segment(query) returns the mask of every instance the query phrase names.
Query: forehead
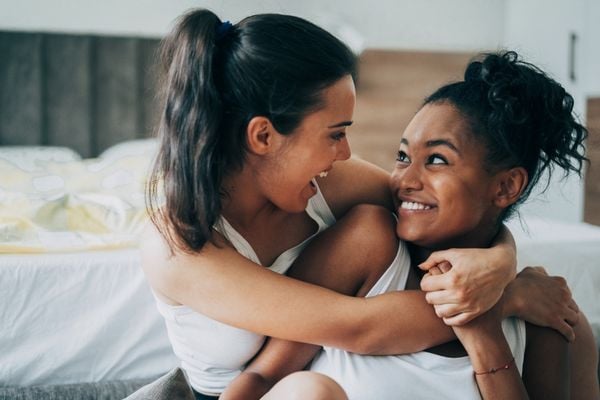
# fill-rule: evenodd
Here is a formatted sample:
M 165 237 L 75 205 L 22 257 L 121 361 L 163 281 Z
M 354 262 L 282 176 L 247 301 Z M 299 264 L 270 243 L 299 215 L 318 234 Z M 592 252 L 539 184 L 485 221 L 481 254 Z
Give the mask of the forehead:
M 317 132 L 329 132 L 332 128 L 337 127 L 343 128 L 347 123 L 352 121 L 355 103 L 355 87 L 352 77 L 349 75 L 342 78 L 330 86 L 324 89 L 321 94 L 322 98 L 322 107 L 315 111 L 305 116 L 298 127 L 297 132 L 301 132 L 305 131 L 311 135 Z
M 474 144 L 476 141 L 469 123 L 455 106 L 449 103 L 429 103 L 420 109 L 410 122 L 403 134 L 402 138 L 412 146 L 425 143 L 430 140 L 449 139 L 458 147 L 462 147 Z
M 355 103 L 355 87 L 354 82 L 351 76 L 347 75 L 336 82 L 332 85 L 324 89 L 322 94 L 324 103 L 324 107 L 320 111 L 339 114 L 348 116 L 352 116 Z

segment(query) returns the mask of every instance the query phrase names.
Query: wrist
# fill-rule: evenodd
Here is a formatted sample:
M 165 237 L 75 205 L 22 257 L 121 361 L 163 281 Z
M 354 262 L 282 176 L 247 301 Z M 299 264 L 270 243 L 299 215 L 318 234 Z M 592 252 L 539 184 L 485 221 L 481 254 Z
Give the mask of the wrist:
M 499 266 L 504 273 L 504 281 L 503 283 L 505 287 L 513 280 L 514 280 L 517 274 L 517 265 L 516 250 L 514 247 L 507 244 L 500 244 L 492 249 L 496 262 L 493 264 Z
M 511 287 L 512 284 L 509 284 L 503 293 L 500 300 L 501 304 L 501 312 L 502 318 L 517 317 L 521 315 L 523 305 L 520 298 L 514 292 Z
M 485 370 L 498 365 L 508 360 L 512 354 L 500 327 L 498 330 L 491 332 L 477 332 L 473 335 L 461 338 L 461 342 L 468 354 L 475 370 Z

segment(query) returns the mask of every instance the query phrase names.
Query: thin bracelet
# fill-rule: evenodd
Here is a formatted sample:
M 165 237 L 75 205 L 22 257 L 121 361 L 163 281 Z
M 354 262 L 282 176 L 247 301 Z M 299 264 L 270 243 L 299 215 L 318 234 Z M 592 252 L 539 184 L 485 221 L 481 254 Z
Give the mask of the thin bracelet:
M 513 364 L 514 366 L 515 360 L 513 356 L 510 361 L 503 365 L 499 367 L 495 368 L 491 368 L 490 370 L 482 372 L 478 372 L 474 371 L 474 375 L 481 375 L 494 374 L 499 371 L 509 369 Z

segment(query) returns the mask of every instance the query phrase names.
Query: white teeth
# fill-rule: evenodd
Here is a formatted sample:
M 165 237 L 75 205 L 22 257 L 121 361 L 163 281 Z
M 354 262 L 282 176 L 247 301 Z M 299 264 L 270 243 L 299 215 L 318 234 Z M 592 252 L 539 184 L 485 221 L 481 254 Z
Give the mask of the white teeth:
M 328 171 L 324 171 L 320 173 L 319 176 L 320 178 L 324 178 L 327 177 L 328 173 Z
M 431 206 L 420 203 L 414 202 L 402 202 L 400 207 L 404 209 L 413 210 L 427 210 L 431 209 Z

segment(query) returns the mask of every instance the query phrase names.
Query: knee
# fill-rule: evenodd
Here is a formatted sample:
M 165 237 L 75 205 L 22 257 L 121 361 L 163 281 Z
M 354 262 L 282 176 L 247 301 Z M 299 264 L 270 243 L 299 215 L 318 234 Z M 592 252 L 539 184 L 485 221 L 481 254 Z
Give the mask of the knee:
M 347 396 L 339 384 L 332 379 L 322 374 L 308 371 L 302 371 L 291 374 L 280 381 L 269 393 L 264 399 L 269 399 L 284 398 L 290 400 L 347 400 Z

